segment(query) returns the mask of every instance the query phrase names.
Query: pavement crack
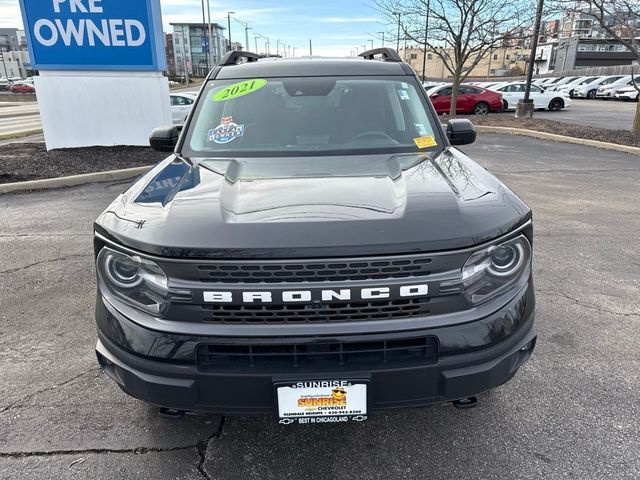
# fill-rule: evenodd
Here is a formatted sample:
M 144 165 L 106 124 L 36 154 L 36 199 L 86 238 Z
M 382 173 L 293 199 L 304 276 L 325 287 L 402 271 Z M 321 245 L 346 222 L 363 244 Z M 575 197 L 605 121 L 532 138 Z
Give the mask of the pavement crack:
M 73 377 L 58 384 L 46 387 L 24 396 L 7 405 L 0 408 L 0 414 L 10 410 L 17 408 L 21 406 L 26 402 L 30 400 L 34 397 L 55 389 L 65 386 L 71 383 L 88 374 L 97 372 L 101 371 L 99 367 L 98 367 L 83 372 Z
M 204 466 L 209 443 L 215 438 L 220 438 L 227 417 L 222 416 L 217 430 L 211 435 L 204 440 L 200 441 L 196 446 L 199 455 L 199 459 L 198 463 L 196 467 L 199 473 L 207 480 L 211 480 L 211 477 L 206 470 Z
M 578 299 L 571 296 L 560 290 L 535 290 L 539 293 L 545 294 L 551 296 L 562 297 L 567 299 L 578 305 L 579 305 L 585 308 L 601 312 L 602 313 L 608 313 L 614 315 L 626 317 L 640 317 L 640 313 L 632 313 L 620 312 L 608 309 L 591 304 Z
M 0 274 L 6 274 L 13 273 L 31 268 L 35 266 L 42 265 L 42 264 L 51 263 L 68 260 L 74 258 L 78 258 L 89 257 L 93 254 L 73 254 L 66 256 L 32 263 L 24 266 L 6 270 L 0 271 Z
M 136 454 L 140 455 L 150 453 L 162 453 L 180 451 L 193 449 L 194 445 L 167 448 L 149 447 L 141 447 L 122 449 L 97 448 L 93 449 L 67 450 L 38 451 L 4 452 L 0 452 L 0 458 L 14 458 L 37 457 L 61 456 L 72 455 L 101 454 Z

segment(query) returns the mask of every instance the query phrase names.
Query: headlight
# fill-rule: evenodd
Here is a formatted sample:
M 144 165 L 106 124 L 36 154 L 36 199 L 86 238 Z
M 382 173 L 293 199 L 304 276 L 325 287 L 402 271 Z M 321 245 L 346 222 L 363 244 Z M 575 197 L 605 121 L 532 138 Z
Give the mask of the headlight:
M 130 255 L 105 247 L 99 252 L 96 262 L 98 275 L 110 293 L 132 306 L 156 316 L 160 316 L 168 306 L 172 296 L 184 295 L 189 293 L 173 291 L 168 288 L 168 279 L 162 270 L 156 263 L 135 255 Z
M 462 292 L 470 305 L 476 306 L 489 300 L 511 289 L 521 287 L 528 281 L 531 270 L 531 246 L 525 236 L 521 236 L 498 245 L 488 247 L 472 254 L 463 267 L 462 272 Z

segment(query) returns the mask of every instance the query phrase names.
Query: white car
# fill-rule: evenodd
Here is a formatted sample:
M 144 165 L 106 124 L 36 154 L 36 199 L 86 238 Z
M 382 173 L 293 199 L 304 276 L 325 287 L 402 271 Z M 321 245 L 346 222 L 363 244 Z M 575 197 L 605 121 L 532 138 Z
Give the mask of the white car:
M 596 98 L 607 100 L 615 97 L 615 93 L 620 89 L 632 84 L 632 75 L 625 75 L 615 81 L 611 82 L 606 82 L 601 85 L 598 89 L 596 93 Z
M 172 119 L 174 125 L 184 125 L 184 124 L 197 97 L 197 93 L 193 92 L 186 92 L 182 93 L 174 93 L 170 94 Z
M 589 84 L 601 77 L 595 76 L 585 76 L 583 77 L 579 77 L 571 82 L 558 86 L 556 89 L 557 92 L 561 92 L 568 93 L 569 97 L 573 98 L 575 90 L 581 86 Z
M 578 98 L 582 98 L 595 99 L 598 88 L 601 86 L 613 83 L 620 79 L 624 77 L 623 75 L 614 75 L 610 76 L 599 77 L 591 83 L 582 85 L 574 89 L 574 97 Z
M 530 88 L 530 97 L 534 102 L 534 109 L 548 109 L 552 111 L 557 111 L 571 106 L 571 100 L 566 94 L 557 92 L 547 91 L 537 85 L 532 84 Z M 504 110 L 514 110 L 519 100 L 524 98 L 525 90 L 526 86 L 525 82 L 512 82 L 493 89 L 503 95 Z
M 627 101 L 632 100 L 638 101 L 639 94 L 638 90 L 635 86 L 632 85 L 621 88 L 615 94 L 615 100 L 623 100 Z M 640 88 L 640 79 L 638 79 L 638 88 Z
M 571 76 L 573 77 L 565 77 L 556 82 L 552 83 L 542 87 L 549 91 L 556 91 L 560 86 L 568 84 L 576 80 L 581 77 L 575 76 Z

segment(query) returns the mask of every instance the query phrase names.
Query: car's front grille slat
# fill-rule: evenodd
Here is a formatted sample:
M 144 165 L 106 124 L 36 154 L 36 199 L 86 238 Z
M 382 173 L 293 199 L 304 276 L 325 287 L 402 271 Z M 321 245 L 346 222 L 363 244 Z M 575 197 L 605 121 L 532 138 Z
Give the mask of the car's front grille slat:
M 378 320 L 430 315 L 429 305 L 431 300 L 427 298 L 417 298 L 408 300 L 390 300 L 352 303 L 330 303 L 317 306 L 311 305 L 207 305 L 201 306 L 204 313 L 202 320 L 207 323 L 235 324 L 270 323 L 302 323 L 325 322 L 338 322 L 372 320 Z
M 439 356 L 438 339 L 432 335 L 413 338 L 406 338 L 394 340 L 324 341 L 313 343 L 272 344 L 267 343 L 257 344 L 202 344 L 197 349 L 196 356 L 197 366 L 202 371 L 224 371 L 225 368 L 259 372 L 277 370 L 287 365 L 301 371 L 325 371 L 347 366 L 361 365 L 366 363 L 377 364 L 402 365 L 436 363 Z
M 318 282 L 368 280 L 394 278 L 409 278 L 419 276 L 428 276 L 432 273 L 430 268 L 431 258 L 414 257 L 409 259 L 392 259 L 381 261 L 372 260 L 337 263 L 331 260 L 325 261 L 312 261 L 296 264 L 285 262 L 281 264 L 264 263 L 233 265 L 219 264 L 215 263 L 197 266 L 197 270 L 200 274 L 198 280 L 204 283 L 283 283 Z

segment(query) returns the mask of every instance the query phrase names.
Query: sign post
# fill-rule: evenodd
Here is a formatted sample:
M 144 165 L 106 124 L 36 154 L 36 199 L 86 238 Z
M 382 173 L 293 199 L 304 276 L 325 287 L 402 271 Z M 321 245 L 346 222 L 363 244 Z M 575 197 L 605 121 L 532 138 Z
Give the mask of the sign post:
M 163 74 L 166 64 L 160 5 L 160 0 L 111 1 L 103 0 L 20 0 L 21 9 L 33 68 L 41 71 L 35 82 L 47 149 L 102 145 L 148 145 L 148 136 L 153 128 L 171 123 L 168 80 Z

